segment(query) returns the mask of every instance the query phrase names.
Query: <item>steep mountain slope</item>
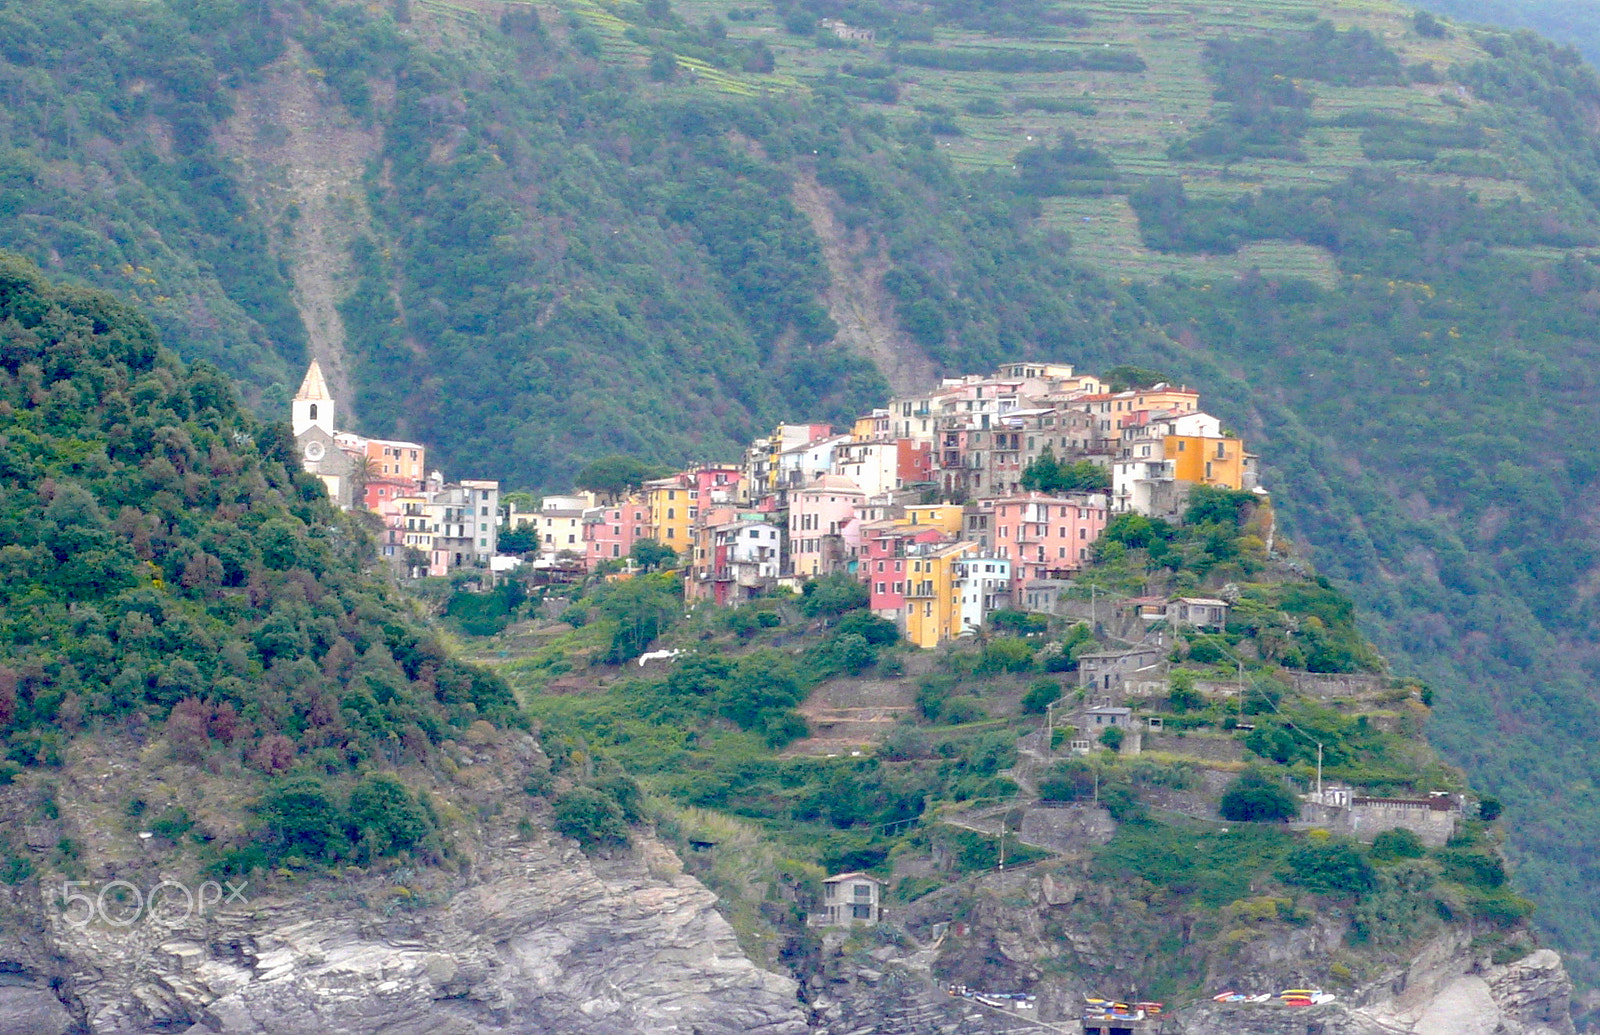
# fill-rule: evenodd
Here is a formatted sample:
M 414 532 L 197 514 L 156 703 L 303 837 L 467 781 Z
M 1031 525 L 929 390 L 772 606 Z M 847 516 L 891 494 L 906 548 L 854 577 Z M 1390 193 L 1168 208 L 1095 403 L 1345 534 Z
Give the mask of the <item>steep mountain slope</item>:
M 1477 32 L 1381 4 L 1240 3 L 916 4 L 810 0 L 755 7 L 713 1 L 517 4 L 398 0 L 386 9 L 326 3 L 45 4 L 14 0 L 3 7 L 0 235 L 50 268 L 129 292 L 181 351 L 252 379 L 264 405 L 278 406 L 309 341 L 340 351 L 364 430 L 425 438 L 450 471 L 558 487 L 584 458 L 623 449 L 666 460 L 725 454 L 771 420 L 841 418 L 882 397 L 884 350 L 922 369 L 969 370 L 1019 352 L 1100 367 L 1132 360 L 1198 384 L 1261 452 L 1269 483 L 1287 487 L 1285 517 L 1373 610 L 1375 639 L 1403 665 L 1439 682 L 1441 743 L 1522 814 L 1512 847 L 1564 948 L 1600 951 L 1600 917 L 1571 890 L 1591 884 L 1600 817 L 1588 744 L 1599 732 L 1586 686 L 1600 671 L 1595 633 L 1593 390 L 1600 86 L 1571 52 L 1522 36 Z M 237 171 L 221 155 L 280 169 L 298 126 L 257 118 L 250 90 L 290 75 L 317 83 L 309 122 L 375 141 L 359 198 L 283 201 L 297 184 Z M 340 289 L 341 342 L 325 301 Z M 862 291 L 836 284 L 861 265 Z
M 367 565 L 374 555 L 360 523 L 332 509 L 318 480 L 301 472 L 285 425 L 250 420 L 226 379 L 204 364 L 186 368 L 159 346 L 148 320 L 102 293 L 50 286 L 16 257 L 0 255 L 0 699 L 0 885 L 0 1026 L 7 1032 L 217 1031 L 236 1032 L 436 1032 L 803 1031 L 792 982 L 757 969 L 738 949 L 711 896 L 652 841 L 627 859 L 590 861 L 552 827 L 551 807 L 525 790 L 549 766 L 500 679 L 451 658 Z

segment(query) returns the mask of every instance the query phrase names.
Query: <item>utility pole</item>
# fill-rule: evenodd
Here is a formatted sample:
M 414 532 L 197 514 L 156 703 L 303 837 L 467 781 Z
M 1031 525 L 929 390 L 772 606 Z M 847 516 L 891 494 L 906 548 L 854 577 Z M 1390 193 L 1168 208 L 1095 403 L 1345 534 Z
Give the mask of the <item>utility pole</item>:
M 1323 797 L 1323 779 L 1322 775 L 1323 761 L 1323 744 L 1319 741 L 1317 744 L 1318 753 L 1317 758 L 1317 795 L 1319 803 L 1325 803 Z

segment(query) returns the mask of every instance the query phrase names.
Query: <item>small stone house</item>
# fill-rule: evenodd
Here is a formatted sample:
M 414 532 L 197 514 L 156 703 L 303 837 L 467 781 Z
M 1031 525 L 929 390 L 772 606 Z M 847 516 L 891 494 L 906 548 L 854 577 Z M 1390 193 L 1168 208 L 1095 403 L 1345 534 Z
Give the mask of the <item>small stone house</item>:
M 877 924 L 884 918 L 881 900 L 885 882 L 859 871 L 853 871 L 828 877 L 823 882 L 823 910 L 820 923 L 827 926 L 868 926 Z
M 1089 709 L 1084 713 L 1081 725 L 1085 731 L 1094 735 L 1108 727 L 1128 728 L 1133 725 L 1132 710 L 1126 707 L 1117 707 L 1103 706 Z
M 1197 628 L 1208 628 L 1220 630 L 1226 626 L 1229 606 L 1225 601 L 1213 598 L 1188 598 L 1180 597 L 1166 603 L 1165 616 L 1169 626 L 1176 628 L 1187 626 Z
M 1087 688 L 1093 688 L 1102 691 L 1121 689 L 1124 681 L 1134 674 L 1156 668 L 1162 664 L 1164 656 L 1163 648 L 1151 645 L 1144 645 L 1122 650 L 1094 652 L 1079 657 L 1079 686 Z

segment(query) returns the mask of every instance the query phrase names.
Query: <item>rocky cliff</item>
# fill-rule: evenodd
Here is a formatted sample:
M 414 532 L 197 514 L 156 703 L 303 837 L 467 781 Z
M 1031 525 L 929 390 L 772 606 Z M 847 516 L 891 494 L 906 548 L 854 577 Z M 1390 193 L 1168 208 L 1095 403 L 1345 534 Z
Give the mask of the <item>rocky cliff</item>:
M 67 809 L 61 825 L 89 846 L 79 884 L 64 890 L 99 900 L 92 923 L 82 902 L 63 910 L 63 873 L 12 886 L 3 904 L 7 932 L 0 947 L 0 1031 L 12 1035 L 172 1031 L 349 1035 L 484 1035 L 488 1033 L 800 1033 L 808 1026 L 792 979 L 759 970 L 744 956 L 710 892 L 680 871 L 675 855 L 645 835 L 614 858 L 589 858 L 572 842 L 541 829 L 514 828 L 508 817 L 478 825 L 457 873 L 401 869 L 295 882 L 285 873 L 271 890 L 252 883 L 238 899 L 189 909 L 181 891 L 164 894 L 158 907 L 135 914 L 110 885 L 119 879 L 143 893 L 169 878 L 195 891 L 195 877 L 160 864 L 148 868 L 91 848 L 110 832 L 89 829 L 91 811 Z M 516 794 L 517 755 L 536 752 L 530 737 L 511 737 L 500 749 L 460 750 L 457 781 L 472 784 L 469 800 L 481 802 Z
M 905 909 L 896 928 L 831 936 L 808 991 L 820 1031 L 962 1034 L 1037 1029 L 1063 1025 L 1073 1031 L 1084 994 L 1130 994 L 1166 967 L 1176 972 L 1204 960 L 1203 988 L 1269 991 L 1309 984 L 1335 992 L 1336 1000 L 1320 1007 L 1293 1008 L 1274 1003 L 1170 1002 L 1157 1031 L 1172 1035 L 1572 1035 L 1571 983 L 1557 953 L 1539 948 L 1503 963 L 1469 929 L 1452 927 L 1427 940 L 1414 954 L 1351 953 L 1346 944 L 1348 918 L 1333 915 L 1221 949 L 1193 950 L 1195 932 L 1186 919 L 1133 908 L 1125 890 L 1083 880 L 1058 861 L 982 878 L 966 890 L 946 889 Z M 1031 1010 L 999 1009 L 945 991 L 952 984 L 988 992 L 1031 991 L 1037 997 Z M 1153 933 L 1167 928 L 1165 955 L 1146 955 Z

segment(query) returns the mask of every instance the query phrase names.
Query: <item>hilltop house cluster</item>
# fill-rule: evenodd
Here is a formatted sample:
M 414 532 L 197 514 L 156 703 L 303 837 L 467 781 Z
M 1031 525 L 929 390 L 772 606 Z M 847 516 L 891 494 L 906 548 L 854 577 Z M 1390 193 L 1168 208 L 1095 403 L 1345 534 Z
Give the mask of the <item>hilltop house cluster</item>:
M 840 432 L 825 424 L 785 424 L 751 444 L 740 461 L 697 464 L 608 503 L 587 495 L 546 497 L 537 513 L 509 515 L 539 531 L 546 562 L 581 563 L 589 570 L 627 558 L 637 542 L 650 539 L 678 552 L 688 600 L 733 605 L 779 585 L 797 589 L 808 579 L 843 573 L 866 583 L 873 612 L 897 623 L 910 641 L 927 648 L 980 628 L 991 611 L 1008 608 L 1048 611 L 1116 513 L 1174 517 L 1195 485 L 1256 490 L 1255 457 L 1200 406 L 1198 391 L 1168 384 L 1121 392 L 1064 364 L 1010 363 L 990 374 L 949 378 L 925 395 L 893 399 Z M 1022 488 L 1023 473 L 1048 450 L 1061 463 L 1091 462 L 1109 472 L 1110 491 L 1047 494 Z
M 322 479 L 331 500 L 344 509 L 365 509 L 381 519 L 380 552 L 408 574 L 442 576 L 457 568 L 491 568 L 497 553 L 500 485 L 494 480 L 464 480 L 448 484 L 438 471 L 428 472 L 425 446 L 414 442 L 369 438 L 336 429 L 336 404 L 318 364 L 314 359 L 291 405 L 291 424 L 304 469 Z

